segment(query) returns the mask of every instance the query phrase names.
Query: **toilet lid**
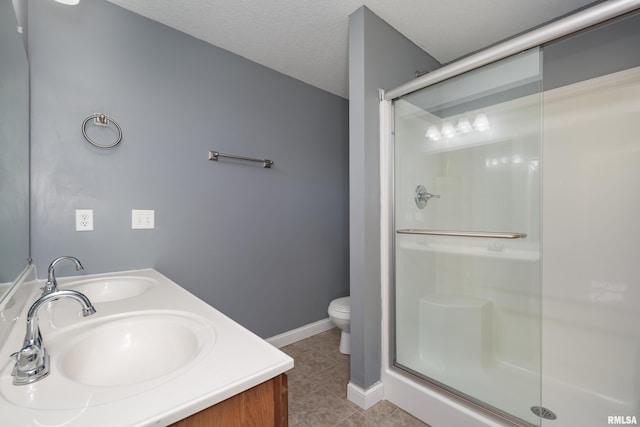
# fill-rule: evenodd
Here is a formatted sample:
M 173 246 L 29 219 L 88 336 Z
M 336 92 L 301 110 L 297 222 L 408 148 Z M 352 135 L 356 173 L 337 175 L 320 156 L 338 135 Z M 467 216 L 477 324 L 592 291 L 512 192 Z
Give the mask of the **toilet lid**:
M 344 297 L 333 300 L 330 304 L 330 309 L 336 312 L 349 313 L 350 311 L 350 298 L 348 297 Z

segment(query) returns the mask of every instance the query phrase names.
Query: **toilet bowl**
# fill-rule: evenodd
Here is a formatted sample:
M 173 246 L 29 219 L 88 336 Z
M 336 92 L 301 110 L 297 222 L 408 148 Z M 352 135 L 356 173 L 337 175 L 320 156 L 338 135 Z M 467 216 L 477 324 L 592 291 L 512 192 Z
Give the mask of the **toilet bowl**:
M 350 297 L 343 297 L 331 301 L 328 310 L 328 314 L 331 320 L 337 327 L 341 329 L 341 336 L 339 350 L 342 354 L 350 354 Z

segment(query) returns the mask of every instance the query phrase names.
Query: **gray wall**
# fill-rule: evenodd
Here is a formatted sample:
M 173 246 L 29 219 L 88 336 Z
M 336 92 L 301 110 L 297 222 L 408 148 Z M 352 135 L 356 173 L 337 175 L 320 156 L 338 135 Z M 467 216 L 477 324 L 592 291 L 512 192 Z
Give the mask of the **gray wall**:
M 85 274 L 152 267 L 261 336 L 268 337 L 327 317 L 329 300 L 348 294 L 348 101 L 100 0 L 84 1 L 74 8 L 37 0 L 29 2 L 29 41 L 32 75 L 32 254 L 42 278 L 49 262 L 59 255 L 75 255 L 85 264 Z M 115 150 L 100 150 L 89 145 L 80 134 L 83 120 L 96 111 L 116 118 L 123 130 L 124 140 Z M 273 169 L 263 169 L 259 164 L 207 160 L 207 150 L 275 160 Z M 131 230 L 131 209 L 155 209 L 156 230 Z M 94 209 L 94 232 L 75 232 L 74 209 Z M 90 128 L 95 138 L 105 142 L 109 130 Z M 58 276 L 77 274 L 71 265 L 59 265 Z
M 416 70 L 432 70 L 440 66 L 436 60 L 407 39 L 364 6 L 350 16 L 349 27 L 349 110 L 350 242 L 351 344 L 351 381 L 365 389 L 379 381 L 381 362 L 381 283 L 380 260 L 380 193 L 379 112 L 378 89 L 390 89 L 414 78 Z

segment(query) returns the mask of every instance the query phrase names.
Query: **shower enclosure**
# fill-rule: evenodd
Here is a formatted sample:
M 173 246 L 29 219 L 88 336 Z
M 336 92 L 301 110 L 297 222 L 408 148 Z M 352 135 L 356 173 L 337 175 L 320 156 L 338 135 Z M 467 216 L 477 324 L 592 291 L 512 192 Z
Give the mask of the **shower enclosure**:
M 448 425 L 602 426 L 612 424 L 636 424 L 640 418 L 640 270 L 636 259 L 640 251 L 640 192 L 635 187 L 640 180 L 640 57 L 636 47 L 640 41 L 640 14 L 631 14 L 558 44 L 547 43 L 397 97 L 381 108 L 384 134 L 389 136 L 382 155 L 391 159 L 381 174 L 388 179 L 388 288 L 386 292 L 389 354 L 383 379 L 386 397 L 435 426 Z M 624 52 L 616 67 L 606 67 L 585 76 L 566 66 L 580 64 L 580 55 L 565 61 L 581 45 L 588 46 L 582 55 L 595 61 L 602 57 L 589 50 L 600 46 Z

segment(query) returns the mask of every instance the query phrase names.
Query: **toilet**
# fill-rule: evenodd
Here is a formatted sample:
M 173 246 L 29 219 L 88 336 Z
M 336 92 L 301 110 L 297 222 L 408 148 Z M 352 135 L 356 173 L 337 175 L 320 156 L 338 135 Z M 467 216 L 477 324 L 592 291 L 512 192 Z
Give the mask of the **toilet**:
M 332 301 L 331 302 L 328 309 L 328 314 L 331 320 L 337 327 L 341 329 L 341 336 L 339 350 L 342 354 L 350 355 L 350 297 L 346 297 L 338 298 Z

